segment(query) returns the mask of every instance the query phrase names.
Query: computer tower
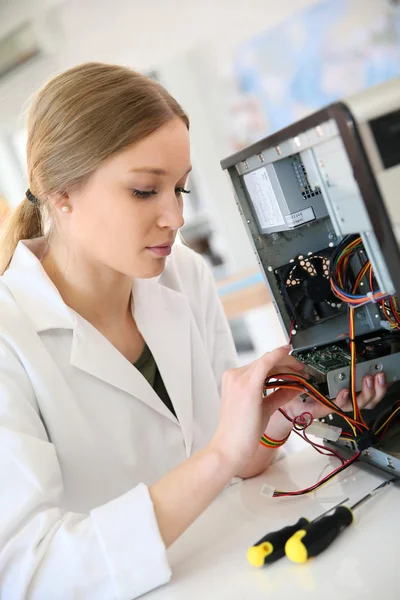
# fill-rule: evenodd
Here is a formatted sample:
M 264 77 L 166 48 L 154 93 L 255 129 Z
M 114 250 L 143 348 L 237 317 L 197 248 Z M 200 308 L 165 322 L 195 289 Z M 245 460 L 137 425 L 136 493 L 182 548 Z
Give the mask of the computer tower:
M 340 390 L 349 386 L 350 366 L 348 304 L 332 290 L 331 265 L 345 242 L 354 243 L 356 248 L 347 264 L 346 278 L 358 288 L 353 292 L 370 299 L 354 310 L 355 335 L 357 343 L 356 387 L 359 391 L 363 376 L 384 371 L 389 383 L 400 381 L 400 319 L 397 314 L 397 296 L 400 288 L 400 77 L 330 105 L 222 160 L 221 165 L 228 173 L 233 185 L 236 203 L 251 241 L 273 303 L 294 355 L 304 362 L 316 385 L 329 399 L 334 399 Z M 400 419 L 391 421 L 391 448 L 382 440 L 363 450 L 362 458 L 387 471 L 400 475 Z M 349 450 L 357 449 L 357 443 L 340 439 L 335 444 Z M 393 398 L 387 410 L 395 411 L 397 398 Z M 384 302 L 375 299 L 377 289 L 385 298 Z

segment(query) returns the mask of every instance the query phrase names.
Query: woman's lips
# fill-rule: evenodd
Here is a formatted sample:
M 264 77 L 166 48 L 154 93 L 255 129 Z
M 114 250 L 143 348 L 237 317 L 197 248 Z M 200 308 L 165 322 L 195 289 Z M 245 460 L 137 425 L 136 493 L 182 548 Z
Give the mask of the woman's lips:
M 158 256 L 163 257 L 168 256 L 171 252 L 172 248 L 172 244 L 168 244 L 164 245 L 156 246 L 146 248 Z

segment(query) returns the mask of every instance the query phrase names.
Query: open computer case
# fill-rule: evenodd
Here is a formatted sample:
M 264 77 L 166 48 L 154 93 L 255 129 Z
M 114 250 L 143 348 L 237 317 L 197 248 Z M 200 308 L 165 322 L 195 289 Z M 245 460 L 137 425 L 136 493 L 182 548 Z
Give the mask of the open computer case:
M 220 164 L 228 173 L 234 188 L 236 201 L 278 316 L 292 346 L 294 355 L 304 362 L 317 387 L 332 400 L 341 389 L 349 386 L 350 368 L 348 304 L 333 292 L 330 266 L 347 243 L 355 248 L 346 264 L 346 286 L 358 297 L 366 300 L 354 310 L 355 341 L 357 358 L 355 384 L 358 391 L 365 375 L 384 371 L 389 383 L 400 381 L 400 315 L 396 295 L 400 290 L 400 77 L 331 105 L 277 132 L 223 160 Z M 389 419 L 382 437 L 373 436 L 368 444 L 359 445 L 364 460 L 400 477 L 400 415 Z M 377 431 L 395 411 L 400 398 L 399 394 L 392 395 L 375 410 L 369 426 Z M 341 438 L 333 444 L 349 451 L 357 450 L 357 442 Z M 376 300 L 378 289 L 383 299 Z

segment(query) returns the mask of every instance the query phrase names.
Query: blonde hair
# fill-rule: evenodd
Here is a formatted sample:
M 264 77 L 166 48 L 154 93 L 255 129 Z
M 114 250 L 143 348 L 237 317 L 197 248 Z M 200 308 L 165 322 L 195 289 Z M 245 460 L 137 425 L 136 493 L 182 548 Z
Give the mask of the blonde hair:
M 51 194 L 64 193 L 85 182 L 104 160 L 150 134 L 175 117 L 181 118 L 189 129 L 189 120 L 180 105 L 158 82 L 135 71 L 125 67 L 100 63 L 84 63 L 68 70 L 53 78 L 38 92 L 30 109 L 28 119 L 27 162 L 30 191 L 40 200 L 38 205 L 25 198 L 3 224 L 0 241 L 0 275 L 7 269 L 19 240 L 38 237 L 44 234 L 44 221 L 47 197 Z

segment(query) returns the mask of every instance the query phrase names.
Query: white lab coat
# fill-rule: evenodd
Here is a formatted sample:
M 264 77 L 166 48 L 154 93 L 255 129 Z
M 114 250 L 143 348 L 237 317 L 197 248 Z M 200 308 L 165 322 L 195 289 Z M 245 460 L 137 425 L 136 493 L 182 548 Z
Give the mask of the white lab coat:
M 0 280 L 0 596 L 4 600 L 39 599 L 130 600 L 168 581 L 171 575 L 164 545 L 159 532 L 147 487 L 209 442 L 216 428 L 219 414 L 219 385 L 223 371 L 236 364 L 234 344 L 209 271 L 200 257 L 184 246 L 175 246 L 161 278 L 134 281 L 132 310 L 136 321 L 155 358 L 177 414 L 178 420 L 165 406 L 142 375 L 90 324 L 66 305 L 27 243 L 19 243 L 9 268 Z

